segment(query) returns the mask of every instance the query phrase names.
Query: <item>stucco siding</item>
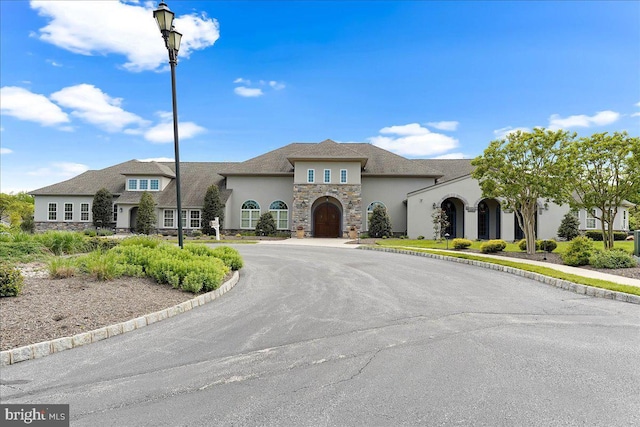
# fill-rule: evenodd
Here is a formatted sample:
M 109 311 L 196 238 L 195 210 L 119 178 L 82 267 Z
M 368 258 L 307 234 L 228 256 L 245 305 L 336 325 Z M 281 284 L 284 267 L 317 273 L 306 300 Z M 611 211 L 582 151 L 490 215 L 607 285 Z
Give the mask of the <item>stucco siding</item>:
M 286 203 L 289 209 L 289 223 L 291 223 L 291 213 L 293 206 L 293 177 L 253 177 L 231 176 L 227 178 L 227 188 L 232 190 L 231 196 L 227 201 L 226 205 L 224 225 L 224 229 L 241 229 L 241 208 L 244 201 L 253 200 L 259 204 L 261 214 L 269 211 L 269 207 L 273 201 L 281 200 Z
M 299 184 L 308 184 L 308 170 L 313 168 L 315 177 L 314 183 L 319 184 L 324 184 L 324 170 L 328 168 L 331 172 L 331 184 L 340 185 L 340 170 L 347 169 L 347 184 L 352 185 L 356 185 L 361 184 L 361 166 L 359 162 L 313 162 L 295 161 L 294 183 Z

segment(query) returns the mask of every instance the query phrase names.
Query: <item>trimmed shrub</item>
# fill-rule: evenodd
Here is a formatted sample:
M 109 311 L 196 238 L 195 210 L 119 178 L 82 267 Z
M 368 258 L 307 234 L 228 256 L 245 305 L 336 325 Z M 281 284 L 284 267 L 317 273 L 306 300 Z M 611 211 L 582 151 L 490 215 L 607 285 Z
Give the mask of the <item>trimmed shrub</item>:
M 138 213 L 136 219 L 136 224 L 135 229 L 137 233 L 149 235 L 153 233 L 157 220 L 155 212 L 156 203 L 151 193 L 144 191 L 141 196 L 138 206 Z
M 417 236 L 417 240 L 424 240 L 425 238 L 424 236 L 420 235 L 421 236 Z
M 472 245 L 473 243 L 472 241 L 467 239 L 461 238 L 454 238 L 452 241 L 452 245 L 454 249 L 466 249 Z
M 369 225 L 368 232 L 371 237 L 376 238 L 390 237 L 392 234 L 392 228 L 390 219 L 388 214 L 386 208 L 380 205 L 376 205 L 373 210 L 369 219 Z
M 574 213 L 570 211 L 565 214 L 557 231 L 558 237 L 563 238 L 569 241 L 576 237 L 580 236 L 579 227 L 580 223 L 579 220 Z
M 480 251 L 483 253 L 495 253 L 501 251 L 502 251 L 506 248 L 507 244 L 504 240 L 489 240 L 489 241 L 482 243 L 480 247 Z
M 240 255 L 236 249 L 226 246 L 222 246 L 214 249 L 211 252 L 213 256 L 222 260 L 224 264 L 233 270 L 238 270 L 243 267 L 243 261 Z
M 588 265 L 590 256 L 595 252 L 593 242 L 590 238 L 583 236 L 578 236 L 570 242 L 565 252 L 561 256 L 564 264 L 572 266 Z
M 548 252 L 553 252 L 557 247 L 557 242 L 552 239 L 548 240 L 537 241 L 535 246 L 539 247 L 540 250 Z
M 6 263 L 0 263 L 0 297 L 13 297 L 19 295 L 22 289 L 24 281 L 22 274 L 17 268 Z
M 596 268 L 612 269 L 623 268 L 631 268 L 639 265 L 633 256 L 623 250 L 614 250 L 598 251 L 591 255 L 589 259 L 589 264 Z
M 522 239 L 518 244 L 519 249 L 523 251 L 527 251 L 527 248 L 526 239 Z M 538 240 L 536 242 L 536 251 L 537 251 L 541 249 L 541 242 L 542 241 Z
M 590 238 L 594 241 L 603 241 L 603 236 L 602 231 L 596 230 L 588 230 L 585 232 L 585 236 Z M 627 233 L 626 233 L 622 231 L 614 231 L 613 233 L 613 237 L 615 241 L 624 241 L 627 237 Z
M 166 243 L 160 238 L 152 236 L 132 236 L 121 240 L 120 246 L 141 246 L 151 248 L 155 248 L 162 244 Z
M 272 214 L 269 212 L 265 212 L 267 213 L 262 214 L 259 219 L 256 225 L 255 232 L 257 236 L 272 236 L 276 234 L 277 230 L 276 224 Z

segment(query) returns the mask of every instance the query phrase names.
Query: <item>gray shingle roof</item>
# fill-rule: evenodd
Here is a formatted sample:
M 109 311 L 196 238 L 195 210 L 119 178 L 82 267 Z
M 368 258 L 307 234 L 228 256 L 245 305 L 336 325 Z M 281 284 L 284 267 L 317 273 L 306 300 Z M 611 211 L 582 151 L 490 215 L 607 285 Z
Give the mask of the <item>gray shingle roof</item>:
M 427 169 L 439 171 L 442 176 L 437 179 L 437 183 L 443 183 L 463 176 L 470 175 L 473 171 L 474 168 L 471 164 L 472 159 L 414 159 L 413 161 L 420 164 Z

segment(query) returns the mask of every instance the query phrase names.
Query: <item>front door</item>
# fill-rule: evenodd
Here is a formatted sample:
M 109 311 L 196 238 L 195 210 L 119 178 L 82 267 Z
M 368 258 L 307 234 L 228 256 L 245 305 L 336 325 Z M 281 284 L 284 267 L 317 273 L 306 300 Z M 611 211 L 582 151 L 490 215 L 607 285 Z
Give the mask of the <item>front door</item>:
M 340 236 L 340 221 L 341 219 L 340 212 L 337 206 L 328 202 L 324 202 L 315 209 L 314 216 L 314 237 L 327 237 L 334 238 Z

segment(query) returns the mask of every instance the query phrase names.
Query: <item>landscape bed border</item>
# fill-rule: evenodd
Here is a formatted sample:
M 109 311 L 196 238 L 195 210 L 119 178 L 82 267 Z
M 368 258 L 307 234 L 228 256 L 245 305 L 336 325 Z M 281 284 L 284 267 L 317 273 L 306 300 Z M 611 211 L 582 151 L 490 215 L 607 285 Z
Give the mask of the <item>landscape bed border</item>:
M 214 290 L 168 308 L 113 325 L 70 336 L 28 345 L 0 352 L 0 366 L 6 366 L 25 361 L 39 358 L 63 351 L 93 343 L 142 328 L 206 304 L 220 297 L 233 288 L 239 282 L 239 271 L 235 270 L 229 280 Z

